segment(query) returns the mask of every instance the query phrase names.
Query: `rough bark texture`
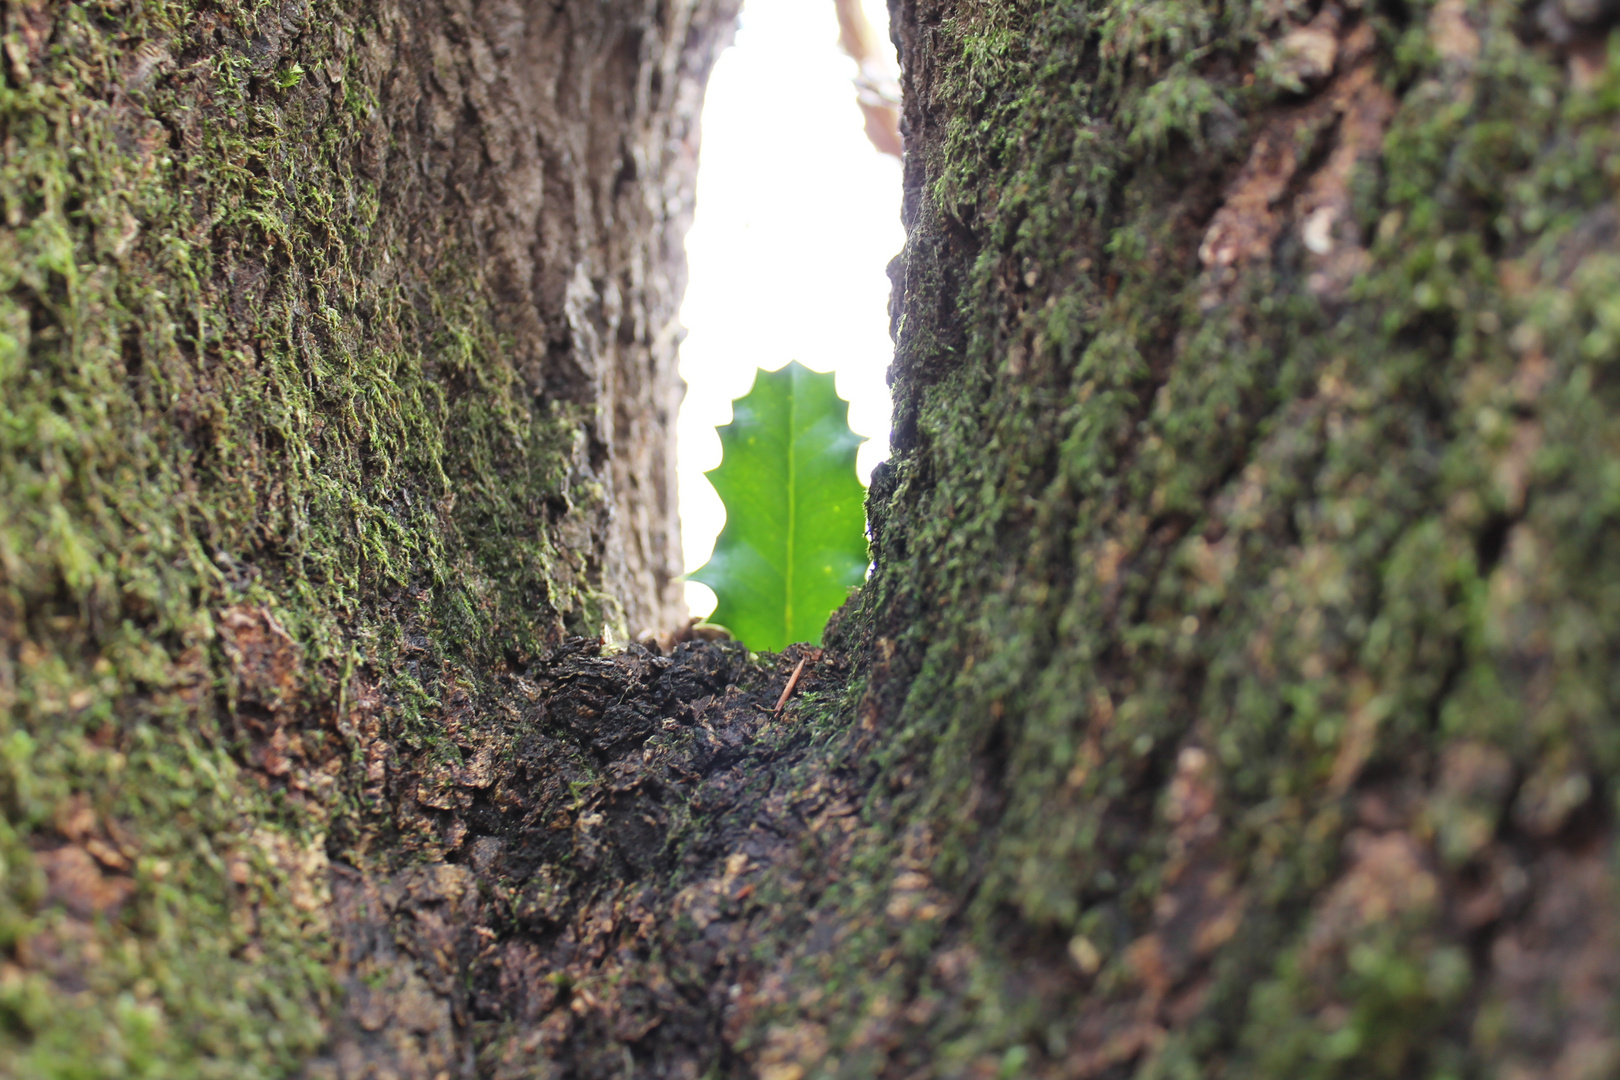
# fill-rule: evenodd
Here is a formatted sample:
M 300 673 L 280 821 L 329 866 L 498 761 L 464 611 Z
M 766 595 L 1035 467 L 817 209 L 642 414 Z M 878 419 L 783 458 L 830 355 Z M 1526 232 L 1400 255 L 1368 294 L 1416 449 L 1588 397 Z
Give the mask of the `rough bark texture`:
M 751 658 L 735 644 L 604 650 L 597 630 L 668 606 L 652 555 L 668 492 L 636 496 L 617 468 L 666 444 L 634 433 L 660 369 L 690 152 L 680 141 L 727 11 L 666 6 L 248 11 L 7 7 L 5 119 L 4 594 L 0 1067 L 17 1076 L 605 1077 L 1601 1078 L 1620 1071 L 1615 811 L 1620 699 L 1620 308 L 1620 56 L 1611 1 L 1231 5 L 1197 0 L 902 1 L 893 10 L 905 77 L 907 247 L 894 269 L 896 456 L 875 475 L 869 508 L 878 571 L 814 655 Z M 799 659 L 807 674 L 783 712 L 773 709 Z
M 0 825 L 0 1074 L 16 1076 L 282 1076 L 331 1043 L 329 1018 L 344 990 L 328 865 L 449 851 L 414 778 L 457 758 L 455 705 L 575 634 L 624 639 L 681 621 L 672 436 L 679 389 L 674 363 L 702 84 L 735 14 L 728 1 L 601 3 L 19 2 L 5 3 L 0 125 Z
M 1620 68 L 1611 3 L 1205 4 L 1175 0 L 1017 4 L 907 0 L 895 9 L 906 79 L 908 247 L 896 268 L 896 457 L 875 477 L 870 505 L 877 570 L 855 618 L 867 683 L 854 722 L 871 727 L 877 784 L 864 818 L 912 861 L 871 882 L 870 901 L 820 905 L 847 938 L 785 964 L 775 1075 L 855 1074 L 1203 1077 L 1612 1076 L 1620 1066 L 1614 819 L 1620 614 L 1615 475 Z

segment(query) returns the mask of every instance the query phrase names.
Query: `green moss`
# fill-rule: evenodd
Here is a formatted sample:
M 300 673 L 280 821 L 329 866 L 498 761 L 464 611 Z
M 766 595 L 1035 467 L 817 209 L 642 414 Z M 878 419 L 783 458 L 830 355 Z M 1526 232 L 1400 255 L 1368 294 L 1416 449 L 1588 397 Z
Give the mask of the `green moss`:
M 917 191 L 905 260 L 896 370 L 896 456 L 873 483 L 875 573 L 849 623 L 869 654 L 868 692 L 905 695 L 884 717 L 873 813 L 928 823 L 938 840 L 929 871 L 965 903 L 951 943 L 972 945 L 970 970 L 906 1044 L 935 1046 L 934 1072 L 992 1075 L 1014 1056 L 1031 1076 L 1124 1030 L 1155 977 L 1129 947 L 1174 937 L 1165 910 L 1219 910 L 1185 876 L 1172 812 L 1183 749 L 1210 754 L 1219 831 L 1199 856 L 1243 892 L 1241 930 L 1219 949 L 1188 950 L 1160 993 L 1206 993 L 1171 1036 L 1120 1057 L 1143 1076 L 1473 1075 L 1501 1048 L 1473 1038 L 1467 939 L 1431 901 L 1355 926 L 1329 955 L 1318 955 L 1333 885 L 1356 867 L 1344 844 L 1363 822 L 1355 796 L 1405 782 L 1428 791 L 1460 744 L 1504 755 L 1510 775 L 1539 775 L 1568 812 L 1618 766 L 1612 652 L 1620 638 L 1615 472 L 1613 183 L 1619 166 L 1616 45 L 1578 88 L 1566 56 L 1524 31 L 1516 4 L 1469 5 L 1479 55 L 1430 28 L 1428 9 L 1357 8 L 1378 47 L 1365 95 L 1390 93 L 1391 118 L 1343 180 L 1338 244 L 1368 249 L 1342 281 L 1319 284 L 1292 210 L 1352 122 L 1249 79 L 1260 42 L 1281 36 L 1283 10 L 1126 0 L 1116 3 L 962 4 L 929 31 L 910 148 Z M 1257 140 L 1292 107 L 1301 172 L 1264 208 L 1284 224 L 1257 258 L 1226 271 L 1201 265 L 1198 248 Z M 1480 810 L 1433 802 L 1396 818 L 1424 864 L 1457 868 L 1529 812 L 1493 787 Z M 938 943 L 921 944 L 895 969 L 893 937 L 852 933 L 835 962 L 856 989 L 827 1015 L 858 1015 L 865 1002 L 928 995 Z M 821 903 L 825 917 L 878 926 L 883 890 L 868 902 L 844 894 Z M 871 872 L 888 880 L 897 841 L 874 836 Z M 1101 967 L 1086 974 L 1063 951 L 1079 935 Z M 860 1025 L 847 1024 L 834 1045 L 862 1045 Z

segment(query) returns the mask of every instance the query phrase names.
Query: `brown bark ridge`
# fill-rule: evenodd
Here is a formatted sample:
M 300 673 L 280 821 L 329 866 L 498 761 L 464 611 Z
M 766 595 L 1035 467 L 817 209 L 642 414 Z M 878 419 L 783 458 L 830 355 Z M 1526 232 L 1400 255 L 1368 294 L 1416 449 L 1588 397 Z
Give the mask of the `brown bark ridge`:
M 2 490 L 0 1068 L 19 1076 L 937 1077 L 1604 1078 L 1620 1072 L 1615 806 L 1620 497 L 1616 498 L 1620 107 L 1615 4 L 1572 0 L 1221 4 L 1194 0 L 898 1 L 891 9 L 905 77 L 907 247 L 893 267 L 895 455 L 875 476 L 868 506 L 877 572 L 813 652 L 754 658 L 734 644 L 604 648 L 600 629 L 664 587 L 610 538 L 637 532 L 613 455 L 649 451 L 601 394 L 647 393 L 587 357 L 663 355 L 637 304 L 666 304 L 697 92 L 730 12 L 677 5 L 190 9 L 6 6 Z

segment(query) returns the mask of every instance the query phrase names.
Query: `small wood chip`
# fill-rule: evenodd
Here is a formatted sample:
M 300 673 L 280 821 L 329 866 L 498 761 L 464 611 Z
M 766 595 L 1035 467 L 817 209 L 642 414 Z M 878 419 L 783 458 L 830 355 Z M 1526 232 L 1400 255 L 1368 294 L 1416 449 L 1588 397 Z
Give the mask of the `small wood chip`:
M 800 659 L 788 681 L 773 711 L 773 715 L 779 715 L 793 691 L 810 657 L 806 655 Z

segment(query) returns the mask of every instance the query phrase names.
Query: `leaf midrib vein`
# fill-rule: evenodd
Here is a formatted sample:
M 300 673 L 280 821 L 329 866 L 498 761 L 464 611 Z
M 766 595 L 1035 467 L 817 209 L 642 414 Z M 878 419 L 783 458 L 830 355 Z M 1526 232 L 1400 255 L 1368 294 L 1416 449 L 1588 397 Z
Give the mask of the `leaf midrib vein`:
M 784 640 L 791 641 L 793 624 L 794 550 L 796 531 L 796 510 L 797 496 L 796 483 L 797 381 L 790 372 L 789 393 L 789 417 L 787 459 L 787 489 L 788 499 L 785 582 L 784 611 Z

